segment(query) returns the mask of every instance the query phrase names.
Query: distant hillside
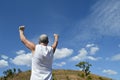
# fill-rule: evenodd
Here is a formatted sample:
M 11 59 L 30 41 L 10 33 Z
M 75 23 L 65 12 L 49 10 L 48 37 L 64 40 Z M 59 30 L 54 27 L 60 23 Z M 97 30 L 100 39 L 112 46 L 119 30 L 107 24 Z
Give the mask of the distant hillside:
M 90 74 L 87 79 L 85 77 L 83 72 L 82 71 L 68 70 L 54 70 L 53 72 L 54 80 L 112 80 L 112 79 L 100 76 L 94 74 Z
M 85 79 L 85 77 L 83 73 L 84 72 L 72 70 L 53 70 L 53 80 L 112 80 L 112 79 L 100 76 L 94 74 L 90 74 L 87 79 L 86 77 Z M 25 71 L 27 72 L 22 72 L 9 77 L 6 79 L 2 77 L 1 79 L 0 77 L 0 80 L 30 80 L 30 77 L 31 71 Z

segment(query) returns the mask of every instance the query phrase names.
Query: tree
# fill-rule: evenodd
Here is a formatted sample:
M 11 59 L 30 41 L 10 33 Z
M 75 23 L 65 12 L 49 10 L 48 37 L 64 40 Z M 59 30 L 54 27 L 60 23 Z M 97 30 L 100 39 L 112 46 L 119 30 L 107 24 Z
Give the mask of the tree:
M 16 73 L 16 69 L 14 68 L 12 69 L 8 69 L 5 71 L 3 71 L 4 77 L 6 80 L 9 76 L 10 77 L 12 78 Z
M 7 72 L 7 77 L 13 76 L 13 74 L 12 69 L 8 69 Z
M 18 72 L 19 73 L 23 72 L 22 71 L 19 67 Z
M 77 67 L 82 68 L 82 70 L 85 74 L 85 76 L 88 76 L 90 73 L 90 69 L 89 71 L 90 67 L 91 66 L 93 66 L 87 62 L 83 61 L 81 62 L 80 62 L 77 64 L 76 65 Z
M 16 68 L 13 68 L 13 73 L 16 74 Z
M 12 69 L 9 69 L 3 72 L 5 78 L 9 77 L 13 77 L 13 73 Z
M 4 76 L 6 76 L 7 75 L 7 71 L 3 71 Z

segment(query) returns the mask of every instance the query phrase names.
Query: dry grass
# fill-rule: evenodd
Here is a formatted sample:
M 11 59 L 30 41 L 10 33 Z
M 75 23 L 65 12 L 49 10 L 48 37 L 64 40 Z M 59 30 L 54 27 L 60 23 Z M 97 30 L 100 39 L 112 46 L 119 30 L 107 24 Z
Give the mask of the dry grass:
M 71 70 L 54 70 L 53 73 L 54 80 L 112 80 L 112 79 L 100 76 L 94 74 L 90 74 L 88 78 L 85 77 L 83 72 L 79 71 Z
M 53 70 L 53 80 L 112 80 L 112 79 L 100 76 L 94 74 L 90 74 L 89 78 L 87 78 L 85 77 L 83 72 L 79 71 L 71 70 Z M 10 79 L 10 77 L 5 80 L 30 80 L 30 76 L 31 72 L 29 71 L 25 71 L 27 72 L 21 72 L 23 73 L 16 74 L 12 77 Z M 0 80 L 4 80 L 6 79 L 1 79 L 0 77 Z

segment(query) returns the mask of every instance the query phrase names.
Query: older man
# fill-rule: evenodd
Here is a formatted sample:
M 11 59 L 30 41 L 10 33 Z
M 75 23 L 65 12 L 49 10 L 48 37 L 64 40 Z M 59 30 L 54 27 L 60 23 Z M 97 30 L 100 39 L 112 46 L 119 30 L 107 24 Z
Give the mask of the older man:
M 56 34 L 54 34 L 54 42 L 52 46 L 48 46 L 49 40 L 47 35 L 46 34 L 42 34 L 39 38 L 39 44 L 36 45 L 30 41 L 25 37 L 24 32 L 25 27 L 24 26 L 20 26 L 19 28 L 20 38 L 21 40 L 27 48 L 29 48 L 33 54 L 32 57 L 32 71 L 30 80 L 52 80 L 52 65 L 53 55 L 56 49 L 58 42 L 58 35 Z

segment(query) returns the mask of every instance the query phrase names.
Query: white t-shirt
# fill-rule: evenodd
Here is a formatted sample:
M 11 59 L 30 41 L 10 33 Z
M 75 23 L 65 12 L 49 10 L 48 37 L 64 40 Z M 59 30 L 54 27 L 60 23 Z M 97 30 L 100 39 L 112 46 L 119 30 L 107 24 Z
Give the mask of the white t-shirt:
M 35 52 L 33 55 L 32 60 L 32 68 L 31 79 L 29 80 L 52 80 L 52 68 L 53 54 L 53 48 L 49 46 L 45 46 L 41 45 L 37 44 L 39 45 L 36 45 Z

